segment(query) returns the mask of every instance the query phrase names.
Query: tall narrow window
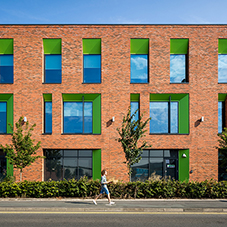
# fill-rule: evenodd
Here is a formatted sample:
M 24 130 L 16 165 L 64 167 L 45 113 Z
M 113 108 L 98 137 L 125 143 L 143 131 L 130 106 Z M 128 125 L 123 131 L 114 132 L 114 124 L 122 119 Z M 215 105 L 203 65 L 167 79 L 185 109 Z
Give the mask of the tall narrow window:
M 149 44 L 149 39 L 131 39 L 131 51 L 130 49 L 131 55 L 131 80 L 130 78 L 131 83 L 148 83 L 148 64 Z
M 43 95 L 44 99 L 44 133 L 52 133 L 52 94 L 45 94 Z
M 13 83 L 13 39 L 0 39 L 0 83 Z
M 189 133 L 189 114 L 188 95 L 186 94 L 151 94 L 150 109 L 150 118 L 151 116 L 150 125 L 150 133 L 155 133 L 160 134 L 158 133 L 169 134 L 185 134 Z
M 218 103 L 218 133 L 222 133 L 222 132 L 224 128 L 224 102 L 220 101 Z
M 218 42 L 218 82 L 221 83 L 227 83 L 227 39 L 219 39 Z
M 62 68 L 61 45 L 61 39 L 43 39 L 44 51 L 44 69 L 45 67 L 44 74 L 44 83 L 61 83 L 62 77 Z
M 188 59 L 188 46 L 189 40 L 187 39 L 171 39 L 170 42 L 170 83 L 182 83 L 189 82 L 188 75 L 188 63 L 187 65 Z
M 7 102 L 0 102 L 0 133 L 7 133 Z
M 101 39 L 83 39 L 83 83 L 101 83 Z
M 132 116 L 135 112 L 136 114 L 132 119 L 132 120 L 137 121 L 139 118 L 139 103 L 140 95 L 138 94 L 131 94 L 130 97 L 131 114 Z

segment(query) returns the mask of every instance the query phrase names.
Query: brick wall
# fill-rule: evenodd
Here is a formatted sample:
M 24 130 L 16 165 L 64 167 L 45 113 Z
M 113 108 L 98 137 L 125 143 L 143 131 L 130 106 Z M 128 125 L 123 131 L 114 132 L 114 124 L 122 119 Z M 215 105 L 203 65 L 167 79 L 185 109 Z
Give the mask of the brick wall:
M 145 113 L 143 118 L 149 118 L 149 93 L 189 93 L 190 135 L 149 135 L 149 128 L 145 139 L 152 144 L 152 149 L 189 149 L 190 161 L 190 170 L 194 170 L 189 179 L 199 181 L 212 178 L 217 181 L 218 175 L 218 151 L 214 148 L 217 143 L 218 119 L 218 93 L 227 93 L 227 84 L 218 84 L 218 38 L 227 38 L 227 26 L 223 25 L 109 25 L 0 25 L 0 38 L 14 38 L 14 84 L 0 84 L 0 93 L 14 93 L 14 122 L 18 120 L 21 115 L 26 116 L 31 124 L 37 123 L 33 136 L 36 141 L 41 141 L 42 149 L 39 149 L 38 155 L 43 155 L 43 149 L 47 148 L 60 149 L 102 149 L 102 168 L 107 168 L 110 177 L 122 180 L 128 180 L 127 170 L 124 162 L 124 154 L 120 145 L 116 140 L 118 136 L 116 128 L 121 126 L 123 115 L 127 112 L 127 108 L 130 104 L 130 93 L 140 93 L 140 110 Z M 101 93 L 102 135 L 62 135 L 62 93 Z M 82 38 L 101 38 L 102 52 L 102 84 L 83 84 Z M 189 84 L 170 84 L 170 59 L 169 54 L 170 46 L 170 38 L 189 38 Z M 62 84 L 42 84 L 43 72 L 43 38 L 62 38 Z M 130 84 L 130 38 L 149 38 L 149 84 Z M 43 121 L 43 93 L 52 93 L 53 117 L 52 135 L 42 135 Z M 41 159 L 24 170 L 23 180 L 43 180 L 43 160 Z M 0 144 L 10 143 L 11 135 L 0 135 Z M 105 124 L 114 116 L 116 121 L 109 127 Z M 195 127 L 195 122 L 203 116 L 205 120 Z M 17 179 L 19 178 L 19 173 L 15 172 Z

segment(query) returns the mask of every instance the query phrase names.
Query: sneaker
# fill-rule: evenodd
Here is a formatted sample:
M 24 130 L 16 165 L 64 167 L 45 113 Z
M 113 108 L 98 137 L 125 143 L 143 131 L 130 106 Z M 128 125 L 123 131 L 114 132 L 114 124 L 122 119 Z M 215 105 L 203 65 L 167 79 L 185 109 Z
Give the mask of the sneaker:
M 116 203 L 114 202 L 110 202 L 109 205 L 114 205 Z
M 97 204 L 95 200 L 94 199 L 93 202 L 96 206 Z

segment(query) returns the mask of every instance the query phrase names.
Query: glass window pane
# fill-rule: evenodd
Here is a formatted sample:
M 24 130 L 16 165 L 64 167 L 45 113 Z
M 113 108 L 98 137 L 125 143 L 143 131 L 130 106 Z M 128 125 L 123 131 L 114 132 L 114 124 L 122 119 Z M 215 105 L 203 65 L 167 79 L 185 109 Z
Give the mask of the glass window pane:
M 77 157 L 78 155 L 78 150 L 64 150 L 64 156 L 67 157 Z
M 92 150 L 79 150 L 79 156 L 82 157 L 92 157 Z
M 150 157 L 163 157 L 163 150 L 150 150 Z
M 221 102 L 218 102 L 218 133 L 222 133 L 223 129 L 223 107 L 224 105 L 223 104 L 225 103 Z
M 61 55 L 45 55 L 45 83 L 61 83 L 61 73 L 62 75 L 61 68 Z
M 92 133 L 92 102 L 85 102 L 84 105 L 84 133 Z
M 84 83 L 101 83 L 101 55 L 84 55 Z
M 227 55 L 223 55 L 219 54 L 218 57 L 218 82 L 221 83 L 226 83 L 227 81 Z
M 134 114 L 136 111 L 137 110 L 138 110 L 136 114 L 132 119 L 132 121 L 137 121 L 139 118 L 139 102 L 131 102 L 131 117 L 133 113 Z
M 83 133 L 83 103 L 81 102 L 64 102 L 64 133 Z
M 91 178 L 92 176 L 92 158 L 81 158 L 80 156 L 79 161 L 79 165 L 78 169 L 79 173 L 79 179 L 84 176 L 88 176 L 86 177 Z
M 0 133 L 7 133 L 7 103 L 5 102 L 0 102 Z
M 148 55 L 131 55 L 131 83 L 148 83 Z
M 164 157 L 171 158 L 177 158 L 178 154 L 178 150 L 164 150 Z
M 13 83 L 13 55 L 0 55 L 0 83 Z
M 52 133 L 52 102 L 45 102 L 45 126 L 44 133 Z
M 155 175 L 158 175 L 162 177 L 163 175 L 163 158 L 150 158 L 150 176 L 155 173 Z
M 68 180 L 73 178 L 77 179 L 77 159 L 76 157 L 72 158 L 66 158 L 65 156 L 64 161 L 64 179 Z
M 131 180 L 134 181 L 140 180 L 143 181 L 147 179 L 148 179 L 149 166 L 149 162 L 148 158 L 145 158 L 145 157 L 141 159 L 139 163 L 134 164 L 132 167 L 132 171 Z
M 181 83 L 186 82 L 186 55 L 170 55 L 170 82 L 173 83 Z
M 54 70 L 59 69 L 57 70 L 61 69 L 61 55 L 45 55 L 45 69 L 53 70 L 54 68 Z
M 171 126 L 170 133 L 178 133 L 178 102 L 172 102 L 170 103 L 171 119 Z
M 150 133 L 168 133 L 168 102 L 150 102 L 150 118 L 151 116 L 150 125 Z

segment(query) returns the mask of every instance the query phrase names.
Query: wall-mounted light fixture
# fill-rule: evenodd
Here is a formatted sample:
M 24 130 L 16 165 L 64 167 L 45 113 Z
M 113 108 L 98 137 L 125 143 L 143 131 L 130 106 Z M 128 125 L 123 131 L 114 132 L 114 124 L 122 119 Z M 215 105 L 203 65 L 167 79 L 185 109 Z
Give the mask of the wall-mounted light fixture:
M 112 117 L 112 122 L 116 121 L 115 120 L 115 117 Z
M 186 154 L 182 154 L 182 158 L 186 158 L 187 157 Z
M 25 116 L 23 120 L 25 122 L 27 122 L 27 118 Z
M 202 116 L 200 121 L 203 122 L 204 120 L 204 116 Z

